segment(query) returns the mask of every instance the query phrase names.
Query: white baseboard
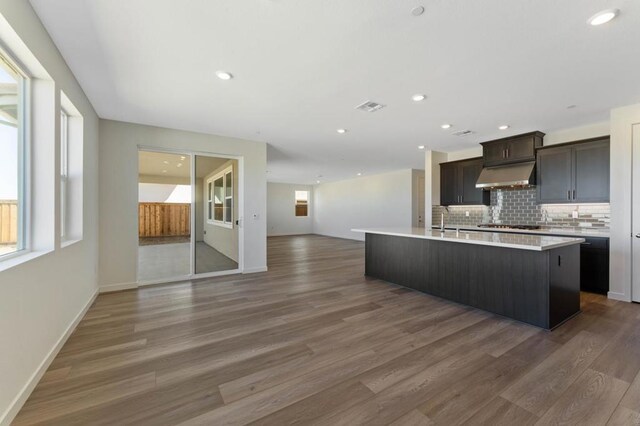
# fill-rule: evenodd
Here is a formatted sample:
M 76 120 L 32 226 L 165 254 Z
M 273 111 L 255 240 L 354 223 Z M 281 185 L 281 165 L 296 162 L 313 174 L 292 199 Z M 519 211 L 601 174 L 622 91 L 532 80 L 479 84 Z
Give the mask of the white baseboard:
M 631 301 L 630 297 L 622 293 L 613 292 L 609 291 L 607 295 L 609 299 L 617 300 L 627 302 L 631 302 Z
M 268 267 L 266 266 L 262 267 L 250 268 L 245 268 L 243 272 L 241 273 L 246 274 L 257 273 L 262 272 L 266 272 L 268 271 Z
M 134 282 L 130 282 L 132 283 L 123 283 L 104 285 L 99 287 L 99 292 L 101 293 L 105 293 L 125 290 L 134 289 L 138 288 L 139 287 L 138 283 Z
M 95 300 L 98 295 L 97 289 L 83 308 L 69 325 L 65 331 L 47 355 L 5 412 L 0 417 L 0 425 L 10 425 L 39 382 L 58 353 L 84 316 Z

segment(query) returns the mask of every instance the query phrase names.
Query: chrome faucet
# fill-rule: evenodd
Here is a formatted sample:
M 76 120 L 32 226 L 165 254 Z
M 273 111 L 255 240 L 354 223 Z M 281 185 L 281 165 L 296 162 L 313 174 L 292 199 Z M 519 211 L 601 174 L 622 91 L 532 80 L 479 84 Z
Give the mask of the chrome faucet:
M 442 234 L 443 233 L 445 232 L 445 216 L 443 211 L 441 214 L 440 230 Z

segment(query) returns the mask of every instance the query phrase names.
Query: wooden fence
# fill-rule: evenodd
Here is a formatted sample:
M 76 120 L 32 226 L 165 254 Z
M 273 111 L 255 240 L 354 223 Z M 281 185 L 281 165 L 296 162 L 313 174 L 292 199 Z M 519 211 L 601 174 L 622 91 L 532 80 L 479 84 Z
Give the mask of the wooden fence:
M 17 223 L 18 219 L 18 208 L 16 200 L 0 200 L 0 244 L 17 244 L 17 231 L 18 227 Z
M 139 203 L 139 237 L 190 236 L 190 203 Z

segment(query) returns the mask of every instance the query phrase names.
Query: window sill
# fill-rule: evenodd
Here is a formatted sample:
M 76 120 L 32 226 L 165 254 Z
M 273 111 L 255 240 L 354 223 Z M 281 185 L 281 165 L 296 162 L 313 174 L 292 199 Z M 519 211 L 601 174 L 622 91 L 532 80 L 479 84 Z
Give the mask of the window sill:
M 80 242 L 82 241 L 82 238 L 78 239 L 68 240 L 61 241 L 60 246 L 61 248 L 65 248 Z
M 42 250 L 38 251 L 29 251 L 22 253 L 17 253 L 5 259 L 0 259 L 0 272 L 2 272 L 37 258 L 48 253 L 52 252 L 52 250 Z

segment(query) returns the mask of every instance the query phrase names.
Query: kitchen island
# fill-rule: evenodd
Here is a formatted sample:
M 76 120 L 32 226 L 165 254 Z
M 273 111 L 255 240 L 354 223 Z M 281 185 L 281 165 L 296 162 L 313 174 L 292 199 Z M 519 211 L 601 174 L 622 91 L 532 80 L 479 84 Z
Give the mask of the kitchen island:
M 352 230 L 365 234 L 365 275 L 380 279 L 547 329 L 552 329 L 573 316 L 580 311 L 580 244 L 585 239 L 577 238 L 501 233 L 446 230 L 442 231 L 421 228 L 374 228 Z

